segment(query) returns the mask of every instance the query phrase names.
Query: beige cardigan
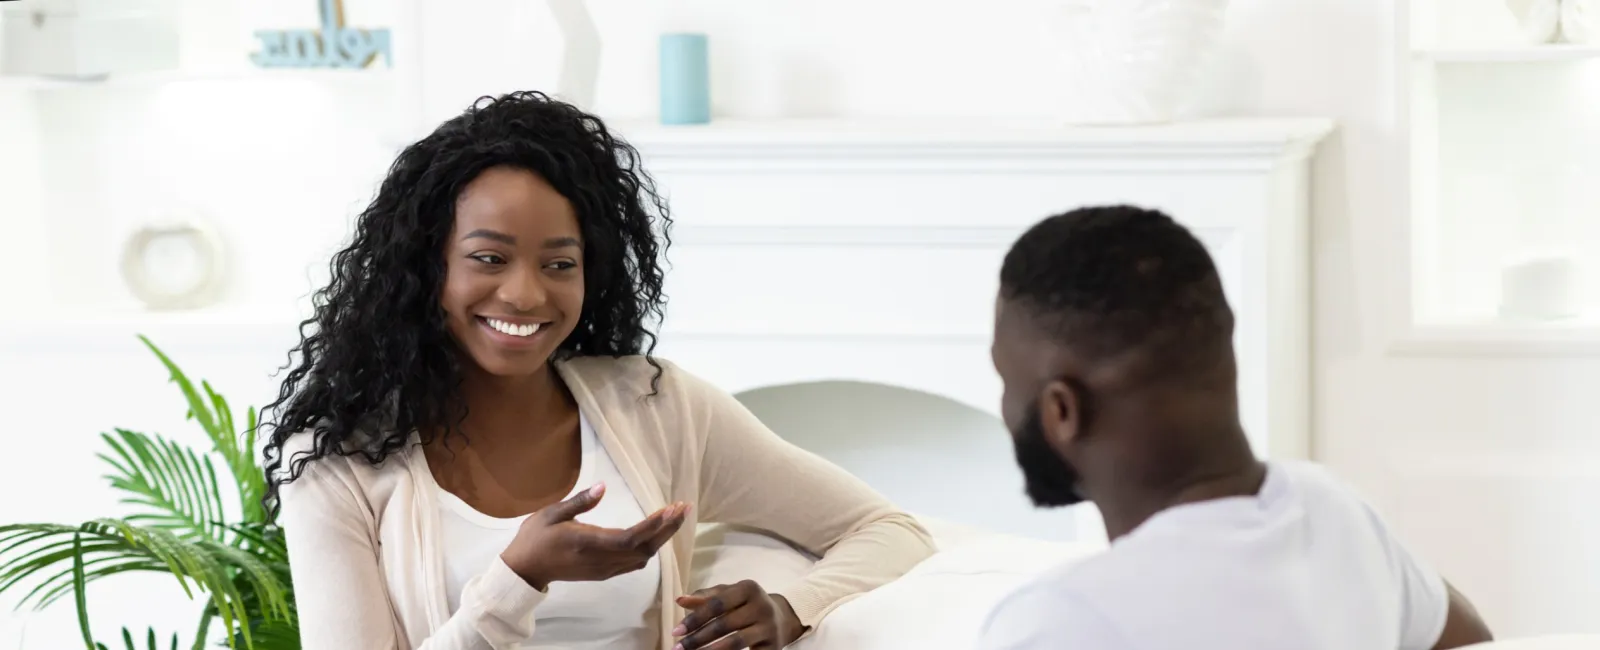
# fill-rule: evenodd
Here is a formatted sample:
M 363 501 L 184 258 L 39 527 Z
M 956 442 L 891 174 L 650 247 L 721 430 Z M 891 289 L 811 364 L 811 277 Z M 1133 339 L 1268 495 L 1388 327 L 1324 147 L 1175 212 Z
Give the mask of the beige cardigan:
M 658 554 L 661 571 L 661 649 L 672 648 L 671 629 L 685 613 L 673 600 L 686 591 L 697 521 L 737 524 L 767 530 L 823 557 L 803 580 L 783 592 L 804 625 L 813 626 L 839 604 L 898 577 L 933 552 L 932 540 L 918 523 L 850 474 L 776 436 L 729 394 L 663 360 L 658 395 L 646 398 L 654 370 L 642 357 L 574 359 L 556 367 L 646 513 L 678 500 L 694 503 L 688 523 Z M 458 613 L 449 614 L 444 585 L 436 502 L 419 445 L 413 444 L 374 468 L 359 457 L 328 457 L 307 465 L 302 477 L 282 489 L 283 514 L 304 650 L 468 650 L 509 648 L 533 635 L 536 609 L 543 597 L 497 559 L 465 587 Z M 309 448 L 309 434 L 292 439 L 288 455 Z

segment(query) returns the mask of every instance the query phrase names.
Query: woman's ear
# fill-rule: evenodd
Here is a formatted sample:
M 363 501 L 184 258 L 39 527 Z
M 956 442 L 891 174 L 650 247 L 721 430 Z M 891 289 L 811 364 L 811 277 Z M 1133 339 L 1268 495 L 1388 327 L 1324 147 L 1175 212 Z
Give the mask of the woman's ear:
M 1068 379 L 1057 379 L 1046 384 L 1039 398 L 1040 422 L 1045 439 L 1058 454 L 1065 454 L 1066 449 L 1079 439 L 1086 428 L 1086 395 L 1077 383 Z

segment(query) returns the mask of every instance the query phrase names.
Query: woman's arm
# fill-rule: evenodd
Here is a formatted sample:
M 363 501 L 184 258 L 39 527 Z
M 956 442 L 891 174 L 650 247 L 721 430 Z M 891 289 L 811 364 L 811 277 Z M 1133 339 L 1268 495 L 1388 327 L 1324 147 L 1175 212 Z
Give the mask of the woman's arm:
M 327 467 L 339 459 L 324 459 L 308 465 L 300 478 L 282 487 L 282 513 L 280 520 L 286 534 L 303 650 L 410 650 L 397 639 L 396 613 L 379 565 L 377 547 L 366 527 L 366 519 L 351 487 L 353 480 Z M 486 571 L 468 582 L 461 599 L 461 608 L 446 624 L 418 647 L 424 650 L 500 650 L 533 636 L 534 610 L 544 597 L 496 557 Z
M 779 438 L 731 395 L 679 369 L 678 375 L 695 423 L 703 433 L 699 502 L 701 520 L 748 526 L 774 533 L 821 557 L 809 574 L 781 594 L 804 626 L 811 629 L 828 612 L 847 599 L 894 580 L 935 551 L 930 536 L 912 516 L 900 510 L 858 478 L 832 464 Z

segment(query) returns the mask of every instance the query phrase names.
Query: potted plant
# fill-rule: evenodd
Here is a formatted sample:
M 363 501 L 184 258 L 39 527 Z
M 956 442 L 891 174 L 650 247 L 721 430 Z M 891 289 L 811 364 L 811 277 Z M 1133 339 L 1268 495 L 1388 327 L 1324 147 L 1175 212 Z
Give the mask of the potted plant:
M 281 529 L 268 522 L 262 501 L 266 482 L 255 451 L 257 412 L 249 407 L 242 427 L 238 426 L 227 401 L 203 380 L 198 387 L 148 338 L 138 337 L 166 367 L 187 402 L 188 418 L 198 422 L 212 445 L 205 453 L 158 435 L 119 429 L 102 435 L 107 451 L 97 455 L 109 468 L 105 477 L 135 511 L 124 518 L 101 518 L 76 524 L 38 523 L 0 525 L 0 593 L 26 589 L 20 605 L 40 609 L 71 596 L 88 650 L 107 650 L 90 633 L 86 585 L 95 580 L 136 570 L 172 574 L 187 595 L 204 594 L 208 602 L 198 621 L 192 648 L 203 648 L 214 624 L 220 624 L 230 647 L 257 650 L 297 649 L 299 645 L 288 558 Z M 139 636 L 123 628 L 122 641 L 127 650 L 178 649 L 178 635 L 163 645 L 153 629 Z M 231 520 L 225 509 L 224 486 L 229 500 L 236 499 L 238 517 Z

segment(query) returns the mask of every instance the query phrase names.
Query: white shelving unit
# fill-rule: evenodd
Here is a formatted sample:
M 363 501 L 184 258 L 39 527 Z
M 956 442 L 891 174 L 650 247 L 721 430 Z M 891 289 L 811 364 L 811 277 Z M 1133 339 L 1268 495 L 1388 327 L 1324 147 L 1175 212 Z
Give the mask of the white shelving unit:
M 1580 45 L 1558 43 L 1538 45 L 1516 45 L 1428 49 L 1424 48 L 1412 50 L 1413 58 L 1419 61 L 1437 64 L 1466 63 L 1536 63 L 1574 61 L 1600 58 L 1600 46 Z
M 0 75 L 0 203 L 0 215 L 30 215 L 18 221 L 19 240 L 37 243 L 0 261 L 0 273 L 27 280 L 0 289 L 0 346 L 22 351 L 34 342 L 61 341 L 64 332 L 77 333 L 87 344 L 126 347 L 138 332 L 170 340 L 226 331 L 249 339 L 293 331 L 297 310 L 269 308 L 300 294 L 307 275 L 327 260 L 284 258 L 277 243 L 289 238 L 336 244 L 391 158 L 394 142 L 413 126 L 402 100 L 407 82 L 395 69 L 263 69 L 240 66 L 228 69 L 178 70 L 75 79 Z M 224 230 L 224 264 L 233 300 L 193 312 L 141 312 L 123 288 L 118 268 L 124 238 L 140 223 L 191 208 Z
M 302 82 L 368 84 L 376 85 L 391 84 L 395 78 L 393 71 L 383 69 L 341 70 L 274 70 L 245 68 L 241 69 L 188 71 L 179 70 L 107 76 L 81 79 L 20 75 L 0 75 L 0 89 L 38 91 L 150 88 L 183 83 L 248 82 L 256 83 L 280 81 Z
M 1410 284 L 1403 289 L 1408 313 L 1393 351 L 1400 354 L 1496 355 L 1506 356 L 1600 355 L 1600 222 L 1600 192 L 1593 190 L 1600 175 L 1600 44 L 1526 44 L 1503 0 L 1411 0 L 1400 4 L 1403 39 L 1398 55 L 1402 121 L 1408 134 L 1410 219 L 1405 235 L 1409 242 Z M 1577 266 L 1581 316 L 1543 321 L 1500 316 L 1501 266 L 1520 257 L 1553 254 L 1567 257 Z

